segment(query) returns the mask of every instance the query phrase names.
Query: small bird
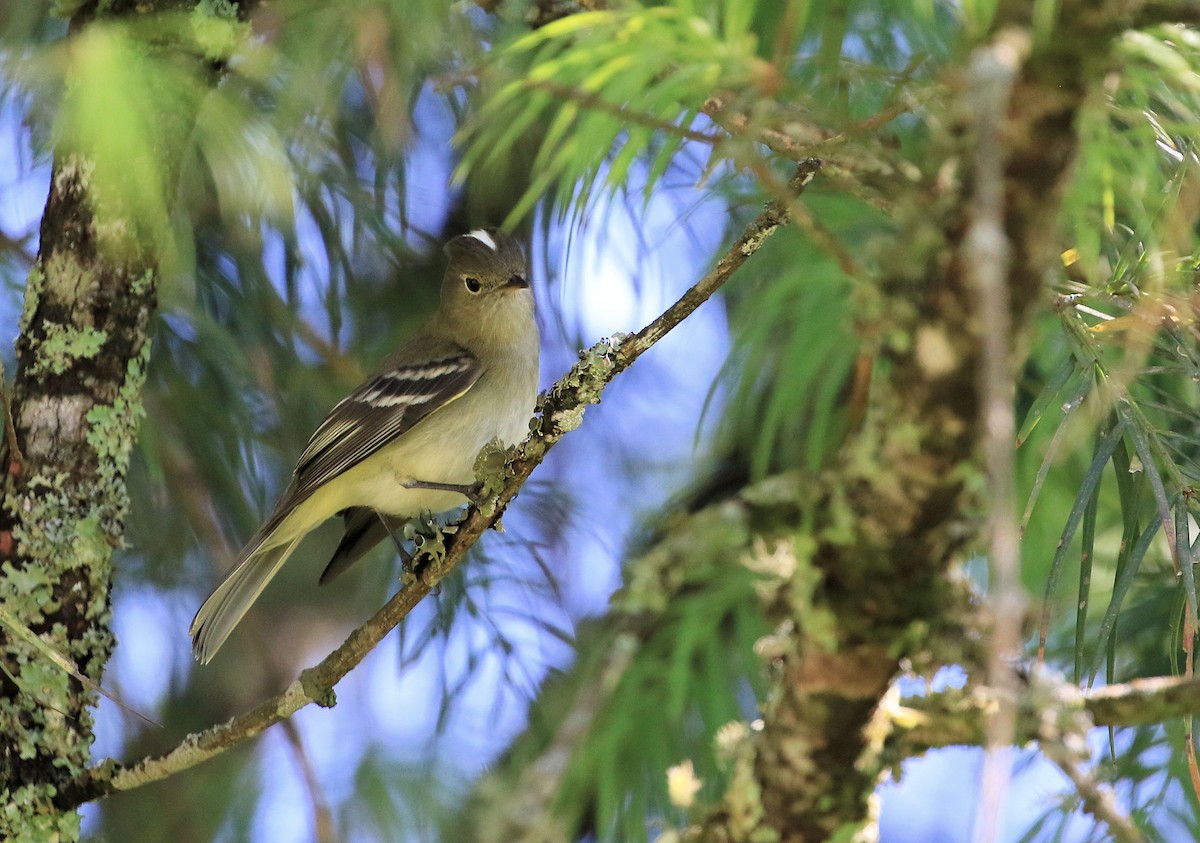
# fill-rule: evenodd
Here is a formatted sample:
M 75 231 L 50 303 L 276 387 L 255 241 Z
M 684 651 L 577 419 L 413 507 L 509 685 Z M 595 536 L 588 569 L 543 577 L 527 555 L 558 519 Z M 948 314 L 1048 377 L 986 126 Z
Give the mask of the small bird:
M 463 504 L 474 481 L 474 462 L 481 449 L 495 438 L 510 446 L 524 439 L 536 400 L 539 342 L 526 260 L 520 244 L 510 235 L 495 229 L 478 229 L 450 240 L 444 248 L 449 260 L 442 285 L 439 308 L 351 394 L 334 407 L 310 439 L 295 468 L 291 482 L 271 514 L 241 552 L 236 565 L 200 607 L 190 627 L 194 656 L 207 664 L 305 535 L 335 514 L 344 518 L 345 535 L 320 579 L 323 584 L 338 575 L 408 519 L 426 512 L 442 512 Z

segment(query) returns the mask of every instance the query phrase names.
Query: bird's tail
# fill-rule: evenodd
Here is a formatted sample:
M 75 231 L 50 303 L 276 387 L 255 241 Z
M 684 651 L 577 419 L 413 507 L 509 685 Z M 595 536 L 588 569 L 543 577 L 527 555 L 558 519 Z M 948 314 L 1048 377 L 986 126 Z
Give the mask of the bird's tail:
M 344 535 L 333 555 L 320 577 L 320 584 L 324 585 L 339 575 L 393 532 L 402 529 L 404 519 L 395 519 L 396 525 L 390 528 L 383 519 L 388 517 L 364 507 L 352 507 L 343 511 Z
M 194 655 L 201 664 L 209 662 L 263 590 L 291 554 L 302 537 L 303 533 L 293 539 L 270 545 L 260 544 L 231 571 L 201 606 L 193 620 L 189 632 L 192 639 Z

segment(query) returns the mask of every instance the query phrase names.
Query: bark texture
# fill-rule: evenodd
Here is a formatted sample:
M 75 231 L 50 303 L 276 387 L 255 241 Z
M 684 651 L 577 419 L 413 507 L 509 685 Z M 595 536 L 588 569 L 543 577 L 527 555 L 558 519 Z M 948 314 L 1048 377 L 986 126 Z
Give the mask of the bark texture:
M 155 160 L 135 174 L 107 160 L 109 177 L 101 186 L 96 157 L 89 154 L 86 136 L 64 132 L 54 160 L 36 262 L 29 274 L 16 346 L 18 366 L 11 394 L 12 435 L 7 439 L 0 524 L 0 602 L 13 617 L 74 666 L 75 675 L 48 660 L 22 639 L 0 630 L 0 839 L 16 841 L 71 840 L 79 837 L 78 811 L 61 803 L 69 785 L 85 776 L 93 737 L 91 712 L 103 670 L 113 650 L 110 595 L 113 552 L 123 545 L 127 469 L 137 430 L 158 282 L 158 240 L 136 210 L 136 190 L 147 190 L 146 172 L 161 179 L 149 186 L 170 198 L 196 99 L 183 99 L 175 110 L 156 113 Z M 69 62 L 89 28 L 127 16 L 145 20 L 151 12 L 182 7 L 176 2 L 157 3 L 65 4 L 73 16 L 65 50 Z M 77 67 L 68 64 L 64 110 L 69 108 Z M 170 50 L 169 38 L 156 47 Z
M 149 349 L 148 331 L 155 302 L 156 279 L 153 264 L 128 243 L 100 236 L 90 195 L 87 162 L 77 155 L 56 162 L 42 226 L 38 261 L 29 276 L 17 350 L 18 369 L 11 399 L 18 453 L 9 453 L 0 531 L 3 552 L 0 600 L 32 631 L 66 657 L 87 677 L 98 683 L 113 647 L 109 596 L 112 552 L 121 545 L 127 500 L 124 481 L 141 407 L 139 396 Z M 6 736 L 0 752 L 0 802 L 5 804 L 0 837 L 13 840 L 72 839 L 78 835 L 78 814 L 58 811 L 53 802 L 64 784 L 82 775 L 88 761 L 96 692 L 6 635 L 0 641 L 0 731 Z

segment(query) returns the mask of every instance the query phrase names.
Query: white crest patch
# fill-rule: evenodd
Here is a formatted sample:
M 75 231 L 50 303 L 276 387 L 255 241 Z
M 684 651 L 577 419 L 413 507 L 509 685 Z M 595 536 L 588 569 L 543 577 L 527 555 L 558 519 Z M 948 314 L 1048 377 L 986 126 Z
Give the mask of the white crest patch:
M 478 240 L 494 252 L 498 250 L 497 244 L 488 232 L 483 229 L 477 229 L 469 232 L 467 236 L 474 238 Z

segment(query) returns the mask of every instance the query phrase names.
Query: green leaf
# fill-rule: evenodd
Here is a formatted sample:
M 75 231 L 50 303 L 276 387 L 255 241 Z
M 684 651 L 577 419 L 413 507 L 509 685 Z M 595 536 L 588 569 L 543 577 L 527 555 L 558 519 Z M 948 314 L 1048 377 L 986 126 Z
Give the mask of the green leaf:
M 1097 652 L 1090 665 L 1088 684 L 1090 688 L 1098 673 L 1100 654 L 1107 654 L 1106 662 L 1111 676 L 1115 662 L 1115 628 L 1122 604 L 1133 583 L 1148 550 L 1161 525 L 1160 521 L 1153 519 L 1142 533 L 1137 542 L 1130 550 L 1127 557 L 1119 567 L 1112 594 L 1097 634 Z
M 1090 603 L 1090 590 L 1095 549 L 1095 532 L 1100 490 L 1098 485 L 1092 492 L 1085 510 L 1082 525 L 1079 582 L 1076 616 L 1073 682 L 1078 683 L 1082 681 L 1085 652 L 1087 614 Z
M 1068 358 L 1055 371 L 1035 399 L 1026 415 L 1016 439 L 1016 447 L 1020 447 L 1043 418 L 1045 412 L 1057 398 L 1068 381 L 1084 376 L 1084 370 L 1074 358 Z M 1072 404 L 1068 400 L 1067 407 Z M 1077 394 L 1078 390 L 1072 390 Z
M 1071 541 L 1098 486 L 1104 470 L 1121 436 L 1125 426 L 1123 421 L 1118 420 L 1102 432 L 1096 444 L 1094 456 L 1085 474 L 1071 510 L 1068 516 L 1052 561 L 1047 579 L 1039 636 L 1039 652 L 1044 651 L 1050 623 L 1050 615 L 1053 599 L 1064 569 Z

